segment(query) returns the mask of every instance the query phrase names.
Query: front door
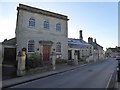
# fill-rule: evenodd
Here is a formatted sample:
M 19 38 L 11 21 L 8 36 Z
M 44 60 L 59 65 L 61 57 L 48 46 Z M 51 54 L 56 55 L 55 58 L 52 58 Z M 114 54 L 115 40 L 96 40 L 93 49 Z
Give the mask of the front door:
M 43 48 L 43 60 L 45 61 L 49 61 L 50 53 L 50 46 L 46 45 L 44 45 Z
M 71 60 L 72 58 L 72 50 L 68 50 L 68 60 Z

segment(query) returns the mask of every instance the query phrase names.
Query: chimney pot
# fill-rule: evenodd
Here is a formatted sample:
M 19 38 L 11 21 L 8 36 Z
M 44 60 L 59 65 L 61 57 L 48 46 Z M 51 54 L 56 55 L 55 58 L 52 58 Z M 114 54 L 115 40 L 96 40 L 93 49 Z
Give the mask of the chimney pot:
M 93 42 L 93 38 L 91 36 L 91 42 Z
M 89 36 L 88 38 L 88 43 L 90 43 L 91 42 L 91 38 Z
M 96 43 L 96 39 L 94 39 L 95 44 Z
M 82 40 L 83 40 L 82 31 L 81 29 L 79 32 L 80 37 L 79 35 L 79 39 Z
M 88 43 L 89 43 L 93 42 L 93 38 L 91 37 L 88 38 Z

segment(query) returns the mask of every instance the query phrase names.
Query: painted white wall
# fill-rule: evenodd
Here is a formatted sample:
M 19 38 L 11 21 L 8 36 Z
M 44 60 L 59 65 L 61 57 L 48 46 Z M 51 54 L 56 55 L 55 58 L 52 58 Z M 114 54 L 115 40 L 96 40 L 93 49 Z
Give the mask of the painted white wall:
M 89 45 L 88 46 L 81 48 L 72 48 L 68 47 L 68 50 L 72 50 L 72 59 L 74 59 L 74 54 L 75 50 L 79 50 L 80 52 L 80 58 L 83 59 L 84 59 L 82 56 L 86 57 L 93 56 L 93 46 Z M 91 51 L 91 56 L 90 53 L 90 49 Z M 91 57 L 91 59 L 92 59 L 92 58 Z
M 92 55 L 93 56 L 89 56 L 86 60 L 87 62 L 94 61 L 94 56 Z
M 100 49 L 98 50 L 94 50 L 94 55 L 93 53 L 94 57 L 94 61 L 101 60 L 105 59 L 104 58 L 104 50 Z

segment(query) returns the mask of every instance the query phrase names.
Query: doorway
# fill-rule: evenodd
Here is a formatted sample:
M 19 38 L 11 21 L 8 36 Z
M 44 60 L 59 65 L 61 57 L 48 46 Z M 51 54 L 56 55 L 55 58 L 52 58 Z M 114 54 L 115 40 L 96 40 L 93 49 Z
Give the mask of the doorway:
M 79 50 L 75 50 L 75 53 L 77 54 L 77 58 L 79 61 L 80 57 L 80 51 Z
M 68 60 L 72 60 L 72 50 L 68 50 Z
M 49 61 L 50 55 L 50 46 L 48 45 L 43 45 L 43 60 L 45 61 Z
M 16 48 L 4 48 L 4 57 L 3 64 L 6 63 L 4 64 L 8 64 L 15 65 L 16 63 Z

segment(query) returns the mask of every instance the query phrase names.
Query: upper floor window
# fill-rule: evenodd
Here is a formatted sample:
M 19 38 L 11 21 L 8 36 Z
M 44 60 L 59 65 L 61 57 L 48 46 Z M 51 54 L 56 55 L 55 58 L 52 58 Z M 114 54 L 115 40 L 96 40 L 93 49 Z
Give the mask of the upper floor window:
M 48 21 L 44 21 L 44 27 L 45 29 L 49 29 L 49 22 Z
M 56 44 L 56 52 L 61 52 L 61 44 L 62 43 L 58 42 Z
M 29 40 L 28 43 L 28 52 L 34 52 L 35 49 L 33 48 L 35 48 L 35 44 L 34 40 Z
M 30 18 L 29 21 L 29 26 L 34 27 L 35 27 L 35 19 L 34 18 Z
M 56 31 L 61 31 L 61 25 L 62 24 L 58 23 L 56 25 Z

